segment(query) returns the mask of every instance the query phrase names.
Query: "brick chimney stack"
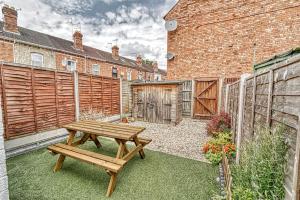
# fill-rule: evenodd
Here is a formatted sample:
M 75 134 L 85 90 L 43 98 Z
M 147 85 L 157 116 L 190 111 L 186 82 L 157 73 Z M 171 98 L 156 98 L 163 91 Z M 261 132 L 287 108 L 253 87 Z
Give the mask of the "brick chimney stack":
M 75 49 L 79 50 L 83 50 L 83 44 L 82 40 L 83 36 L 81 32 L 77 31 L 75 31 L 73 35 L 74 47 Z
M 112 55 L 113 59 L 118 60 L 119 58 L 119 47 L 117 45 L 113 45 L 115 46 L 112 46 Z
M 15 33 L 18 33 L 17 18 L 18 14 L 16 9 L 13 7 L 9 7 L 8 5 L 4 5 L 2 9 L 2 11 L 4 18 L 4 31 Z
M 138 55 L 136 59 L 136 64 L 138 65 L 142 65 L 142 56 L 140 55 Z
M 152 65 L 154 72 L 158 72 L 158 64 L 156 60 L 155 63 L 154 61 Z

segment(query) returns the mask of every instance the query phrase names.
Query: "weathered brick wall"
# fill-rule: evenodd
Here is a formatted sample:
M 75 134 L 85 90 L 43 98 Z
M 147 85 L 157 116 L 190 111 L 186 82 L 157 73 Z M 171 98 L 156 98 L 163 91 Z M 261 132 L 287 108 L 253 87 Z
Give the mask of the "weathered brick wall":
M 269 58 L 273 55 L 290 49 L 295 47 L 300 46 L 300 4 L 299 0 L 264 0 L 242 1 L 238 0 L 224 1 L 219 0 L 215 1 L 211 0 L 204 1 L 190 0 L 180 0 L 176 7 L 168 13 L 165 19 L 170 20 L 176 19 L 178 23 L 178 27 L 176 31 L 168 32 L 168 52 L 175 52 L 175 59 L 168 62 L 168 79 L 189 79 L 195 77 L 217 77 L 221 75 L 228 77 L 238 77 L 243 73 L 252 71 L 253 60 L 259 62 Z M 254 56 L 254 42 L 256 44 L 255 59 Z
M 14 48 L 15 62 L 18 63 L 29 65 L 31 65 L 31 53 L 39 53 L 43 55 L 43 59 L 44 65 L 43 67 L 51 68 L 55 68 L 56 64 L 56 60 L 55 56 L 56 54 L 54 51 L 40 48 L 32 46 L 26 45 L 20 43 L 16 43 Z
M 12 43 L 1 40 L 0 41 L 0 61 L 12 62 L 14 61 L 13 50 L 13 45 Z
M 65 71 L 66 70 L 66 66 L 63 66 L 63 61 L 66 60 L 72 60 L 76 62 L 76 65 L 78 72 L 82 72 L 84 73 L 86 72 L 85 65 L 85 58 L 77 56 L 65 54 L 63 53 L 58 53 L 57 51 L 56 56 L 56 68 L 59 70 Z
M 4 131 L 2 115 L 2 109 L 0 109 L 0 199 L 3 200 L 7 200 L 9 199 L 8 184 L 8 179 L 6 169 L 6 158 L 4 146 Z M 1 106 L 1 100 L 0 102 L 0 108 Z

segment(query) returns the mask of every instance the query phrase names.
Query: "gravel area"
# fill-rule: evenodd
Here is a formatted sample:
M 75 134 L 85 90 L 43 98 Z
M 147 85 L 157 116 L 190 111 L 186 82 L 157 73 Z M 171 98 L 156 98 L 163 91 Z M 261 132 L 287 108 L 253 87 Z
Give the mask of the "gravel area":
M 206 122 L 187 118 L 184 118 L 181 123 L 176 126 L 163 124 L 158 124 L 138 121 L 129 123 L 133 125 L 146 127 L 146 130 L 141 133 L 141 136 L 151 138 L 152 142 L 146 146 L 146 148 L 157 151 L 188 158 L 203 161 L 208 162 L 205 158 L 201 151 L 201 147 L 211 138 L 206 134 Z

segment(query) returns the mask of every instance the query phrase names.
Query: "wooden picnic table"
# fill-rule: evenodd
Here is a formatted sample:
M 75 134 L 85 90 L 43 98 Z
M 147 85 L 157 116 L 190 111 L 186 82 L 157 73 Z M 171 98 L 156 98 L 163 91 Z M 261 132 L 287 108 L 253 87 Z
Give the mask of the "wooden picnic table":
M 115 124 L 107 122 L 102 122 L 96 121 L 87 120 L 83 121 L 75 122 L 64 126 L 62 126 L 68 130 L 69 134 L 66 144 L 57 144 L 49 146 L 48 150 L 56 154 L 60 154 L 54 168 L 54 172 L 55 172 L 61 169 L 66 156 L 82 161 L 99 166 L 105 169 L 107 173 L 111 176 L 106 196 L 110 196 L 115 188 L 117 175 L 118 173 L 128 161 L 138 153 L 139 153 L 141 158 L 145 158 L 143 147 L 147 144 L 151 142 L 151 139 L 146 139 L 137 136 L 146 129 L 143 127 L 132 126 L 124 124 Z M 77 146 L 83 144 L 89 139 L 93 141 L 98 148 L 100 148 L 101 144 L 97 137 L 99 136 L 112 138 L 116 141 L 118 145 L 118 149 L 116 157 L 112 157 L 78 148 Z M 77 130 L 83 133 L 80 138 L 76 141 L 74 141 Z M 126 143 L 128 142 L 132 142 L 136 145 L 133 148 L 129 149 Z

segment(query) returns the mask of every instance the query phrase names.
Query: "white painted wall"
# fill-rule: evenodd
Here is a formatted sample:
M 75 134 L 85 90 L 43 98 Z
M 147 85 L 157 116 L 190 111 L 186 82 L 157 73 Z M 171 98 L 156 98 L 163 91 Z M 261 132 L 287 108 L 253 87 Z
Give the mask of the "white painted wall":
M 8 180 L 6 166 L 6 157 L 4 145 L 4 139 L 3 134 L 4 136 L 4 131 L 2 115 L 2 109 L 1 109 L 0 110 L 0 199 L 3 200 L 7 200 L 9 199 L 8 184 Z M 0 98 L 0 108 L 1 108 L 1 100 Z

